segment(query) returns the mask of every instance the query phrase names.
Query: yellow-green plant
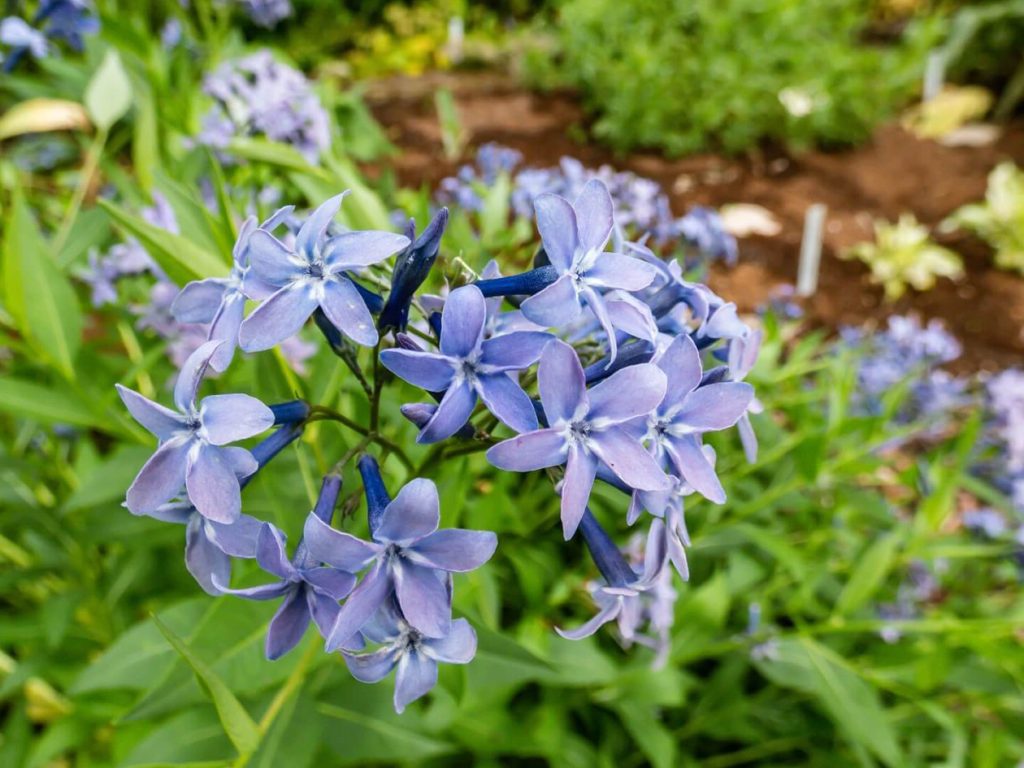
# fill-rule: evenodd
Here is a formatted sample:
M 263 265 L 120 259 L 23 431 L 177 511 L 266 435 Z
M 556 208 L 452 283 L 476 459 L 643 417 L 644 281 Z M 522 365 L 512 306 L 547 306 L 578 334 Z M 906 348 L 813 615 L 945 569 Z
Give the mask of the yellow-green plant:
M 1024 275 L 1024 172 L 1010 161 L 997 166 L 989 175 L 986 196 L 983 202 L 967 205 L 954 212 L 943 226 L 956 226 L 972 231 L 991 245 L 995 252 L 994 261 L 1000 268 L 1016 270 Z
M 958 254 L 935 243 L 931 238 L 927 227 L 919 223 L 912 214 L 902 214 L 895 224 L 880 220 L 875 221 L 875 242 L 858 244 L 842 254 L 843 258 L 856 258 L 868 265 L 872 274 L 872 281 L 883 286 L 887 300 L 896 300 L 906 292 L 908 286 L 920 291 L 932 289 L 938 277 L 959 278 L 963 273 L 963 263 Z

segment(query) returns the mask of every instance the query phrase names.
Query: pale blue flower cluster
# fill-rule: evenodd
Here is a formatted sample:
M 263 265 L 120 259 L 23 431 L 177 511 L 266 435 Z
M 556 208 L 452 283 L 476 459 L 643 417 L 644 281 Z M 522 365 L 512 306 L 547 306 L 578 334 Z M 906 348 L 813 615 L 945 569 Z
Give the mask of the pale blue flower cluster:
M 568 639 L 584 638 L 614 619 L 624 640 L 651 646 L 662 663 L 668 655 L 674 601 L 673 572 L 688 578 L 683 498 L 695 493 L 722 504 L 726 496 L 704 435 L 737 426 L 749 456 L 757 454 L 750 414 L 761 410 L 746 379 L 755 364 L 762 336 L 740 318 L 734 305 L 686 278 L 677 260 L 664 261 L 643 245 L 614 238 L 615 204 L 605 183 L 592 177 L 573 201 L 548 192 L 533 201 L 543 255 L 533 270 L 504 277 L 492 262 L 478 279 L 453 288 L 444 297 L 417 295 L 441 253 L 448 212 L 443 208 L 419 235 L 412 223 L 404 233 L 340 228 L 335 221 L 346 193 L 330 198 L 301 219 L 289 205 L 261 222 L 250 216 L 240 228 L 230 269 L 177 290 L 169 309 L 178 322 L 203 330 L 203 341 L 182 364 L 171 409 L 119 386 L 126 408 L 160 443 L 126 493 L 130 512 L 186 525 L 186 565 L 206 592 L 281 602 L 267 633 L 266 656 L 276 659 L 298 645 L 310 623 L 319 629 L 328 652 L 341 652 L 355 678 L 373 683 L 395 670 L 395 707 L 399 711 L 434 687 L 438 663 L 468 663 L 476 651 L 476 634 L 465 620 L 452 617 L 453 575 L 477 569 L 493 555 L 498 540 L 487 531 L 440 529 L 439 497 L 432 480 L 412 476 L 392 499 L 370 447 L 378 443 L 403 458 L 403 448 L 382 434 L 390 414 L 380 414 L 380 392 L 393 375 L 423 390 L 433 402 L 405 404 L 400 412 L 419 427 L 418 442 L 464 441 L 500 469 L 521 472 L 546 470 L 555 482 L 564 538 L 579 533 L 604 581 L 590 589 L 599 613 L 578 629 L 558 632 Z M 369 400 L 370 424 L 364 427 L 330 409 L 297 401 L 269 406 L 243 394 L 197 395 L 206 372 L 227 370 L 236 356 L 294 342 L 310 318 L 357 380 Z M 309 418 L 334 419 L 364 438 L 324 480 L 321 494 L 291 555 L 283 532 L 244 513 L 242 488 L 300 432 Z M 633 524 L 651 514 L 642 549 L 634 548 L 628 561 L 588 507 L 598 481 L 622 492 L 623 521 Z M 356 456 L 367 503 L 368 540 L 359 538 L 331 524 L 345 462 Z M 237 558 L 254 559 L 273 581 L 254 587 L 231 586 L 231 562 Z M 361 371 L 360 348 L 372 356 L 373 386 Z M 279 429 L 250 450 L 240 444 L 277 425 Z M 497 154 L 491 161 L 498 167 L 510 160 Z

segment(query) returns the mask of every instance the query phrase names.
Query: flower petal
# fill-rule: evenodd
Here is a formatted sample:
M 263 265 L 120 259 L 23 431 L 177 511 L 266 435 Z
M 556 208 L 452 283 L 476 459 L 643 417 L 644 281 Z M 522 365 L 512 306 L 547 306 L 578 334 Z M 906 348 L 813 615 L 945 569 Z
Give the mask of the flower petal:
M 579 240 L 576 214 L 571 204 L 563 198 L 557 195 L 546 193 L 535 197 L 534 204 L 537 227 L 550 262 L 563 274 L 571 268 Z
M 312 588 L 303 589 L 306 599 L 309 612 L 321 636 L 326 637 L 330 632 L 337 618 L 340 608 L 337 600 Z
M 473 285 L 466 285 L 451 292 L 445 301 L 442 313 L 442 328 L 440 338 L 440 349 L 443 354 L 456 358 L 466 358 L 479 349 L 482 341 L 486 315 L 486 304 L 480 289 Z
M 232 523 L 239 517 L 241 506 L 240 489 L 238 480 L 229 462 L 224 457 L 220 448 L 207 444 L 201 444 L 189 453 L 185 477 L 185 484 L 189 500 L 193 503 L 200 514 L 217 522 Z
M 593 435 L 591 441 L 592 449 L 617 477 L 632 488 L 649 491 L 668 490 L 672 485 L 671 479 L 665 474 L 654 457 L 644 449 L 642 445 L 619 427 L 613 427 Z
M 617 292 L 606 297 L 605 308 L 611 324 L 613 328 L 635 338 L 643 339 L 652 343 L 656 341 L 658 333 L 657 325 L 649 306 L 627 293 Z
M 296 587 L 285 599 L 272 619 L 269 626 L 265 646 L 267 660 L 275 660 L 294 648 L 301 640 L 307 629 L 311 618 L 304 591 Z
M 326 563 L 337 569 L 351 573 L 358 573 L 380 554 L 381 547 L 377 544 L 364 541 L 350 534 L 335 529 L 311 512 L 305 522 L 303 540 L 315 562 Z
M 342 599 L 351 592 L 356 582 L 356 577 L 350 573 L 330 567 L 315 567 L 301 571 L 301 578 L 314 589 L 336 601 Z
M 465 664 L 470 662 L 475 655 L 477 648 L 477 637 L 474 630 L 467 620 L 462 618 L 452 621 L 450 632 L 443 638 L 425 638 L 421 641 L 424 654 L 440 662 L 458 664 Z
M 405 550 L 406 556 L 415 563 L 451 572 L 467 572 L 478 568 L 490 559 L 497 547 L 497 537 L 493 532 L 461 529 L 443 529 L 435 532 L 421 539 Z
M 192 352 L 182 367 L 175 384 L 174 391 L 174 401 L 179 410 L 183 413 L 189 413 L 195 401 L 197 391 L 212 357 L 222 343 L 218 341 L 208 341 Z
M 753 396 L 753 387 L 743 382 L 723 382 L 698 388 L 687 397 L 679 411 L 674 414 L 673 422 L 684 424 L 699 432 L 725 429 L 736 424 L 740 417 L 745 414 Z
M 143 466 L 126 493 L 126 505 L 133 514 L 149 514 L 178 494 L 185 484 L 188 455 L 193 443 L 191 439 L 175 439 L 163 443 Z
M 622 609 L 622 600 L 618 599 L 611 602 L 599 611 L 593 618 L 574 630 L 566 630 L 556 627 L 556 632 L 562 637 L 569 640 L 581 640 L 594 634 L 603 625 L 617 618 Z
M 440 520 L 438 491 L 433 481 L 422 478 L 415 478 L 404 486 L 384 510 L 375 534 L 376 540 L 384 542 L 412 542 L 436 531 Z
M 586 510 L 597 472 L 597 458 L 576 444 L 572 444 L 569 449 L 564 479 L 561 488 L 561 519 L 564 537 L 567 541 L 574 535 Z
M 243 350 L 251 352 L 266 350 L 294 335 L 299 331 L 318 305 L 311 286 L 308 282 L 302 281 L 288 284 L 277 291 L 253 311 L 242 323 L 239 330 L 239 344 Z
M 216 583 L 225 584 L 230 583 L 231 567 L 231 559 L 207 537 L 203 518 L 197 514 L 193 514 L 186 527 L 185 563 L 189 572 L 206 593 L 215 596 L 222 594 Z
M 374 683 L 378 682 L 388 675 L 395 666 L 397 659 L 397 654 L 395 648 L 388 646 L 368 654 L 344 654 L 344 659 L 352 676 L 361 682 L 368 683 Z
M 681 402 L 700 384 L 702 373 L 700 354 L 690 335 L 680 335 L 675 338 L 658 359 L 656 365 L 667 375 L 667 387 L 661 410 L 664 411 Z
M 389 370 L 402 379 L 429 392 L 442 392 L 450 386 L 455 371 L 449 358 L 443 355 L 422 351 L 399 349 L 387 349 L 380 352 L 380 362 Z
M 521 310 L 524 317 L 541 326 L 552 328 L 564 327 L 576 319 L 581 311 L 580 301 L 571 275 L 562 275 L 555 282 L 523 301 Z
M 304 274 L 308 265 L 307 261 L 293 252 L 279 240 L 267 231 L 260 229 L 252 233 L 248 243 L 248 250 L 251 270 L 246 277 L 252 276 L 264 283 L 278 288 L 290 284 Z
M 538 371 L 538 388 L 546 417 L 552 426 L 558 423 L 570 421 L 586 412 L 589 401 L 586 389 L 584 372 L 575 351 L 571 346 L 560 340 L 554 340 L 546 346 L 541 356 Z
M 537 429 L 538 423 L 536 412 L 532 401 L 517 382 L 509 375 L 505 373 L 481 375 L 477 378 L 477 391 L 491 413 L 516 432 L 529 432 Z
M 242 513 L 234 523 L 228 524 L 219 523 L 194 515 L 204 523 L 205 533 L 212 543 L 229 556 L 243 558 L 256 558 L 258 534 L 264 523 L 251 516 Z
M 647 415 L 656 408 L 665 395 L 667 380 L 661 369 L 651 364 L 638 364 L 619 370 L 593 387 L 588 392 L 590 402 L 589 419 L 595 421 L 620 423 L 639 416 Z
M 378 335 L 372 316 L 362 296 L 351 280 L 342 275 L 324 281 L 324 295 L 319 304 L 327 317 L 335 327 L 358 344 L 372 347 L 377 343 Z
M 451 610 L 450 595 L 444 584 L 433 569 L 416 565 L 402 558 L 394 564 L 394 575 L 396 595 L 403 614 L 410 625 L 429 637 L 442 637 L 449 631 L 451 620 Z
M 295 580 L 297 574 L 287 555 L 286 542 L 284 535 L 279 529 L 269 523 L 263 523 L 257 538 L 256 560 L 262 569 L 284 580 Z
M 240 293 L 236 291 L 227 296 L 214 317 L 209 332 L 209 339 L 224 342 L 218 349 L 211 360 L 211 365 L 216 371 L 223 372 L 228 368 L 233 358 L 235 350 L 238 344 L 238 332 L 243 319 L 245 303 L 245 297 Z
M 136 421 L 162 441 L 170 439 L 174 433 L 185 429 L 186 418 L 181 414 L 165 407 L 120 384 L 115 384 L 116 389 L 123 403 Z
M 425 695 L 437 684 L 437 663 L 423 654 L 416 652 L 403 654 L 397 665 L 394 705 L 397 713 L 401 714 L 409 703 Z
M 466 425 L 470 418 L 477 400 L 476 391 L 465 379 L 448 388 L 433 415 L 421 431 L 417 437 L 417 442 L 425 444 L 437 442 L 453 435 Z
M 584 279 L 587 284 L 604 289 L 619 289 L 629 291 L 638 291 L 650 285 L 659 274 L 656 267 L 635 257 L 607 252 L 600 255 L 584 275 Z
M 714 467 L 706 456 L 698 439 L 693 435 L 688 435 L 670 439 L 664 446 L 678 474 L 693 488 L 711 501 L 720 504 L 725 503 L 726 495 Z
M 393 587 L 390 571 L 378 562 L 370 572 L 361 580 L 342 605 L 324 648 L 330 653 L 344 646 L 373 616 L 384 602 L 391 594 Z
M 357 270 L 381 262 L 407 247 L 410 241 L 407 237 L 389 232 L 368 230 L 346 232 L 328 240 L 323 249 L 323 258 L 331 273 L 347 270 Z
M 523 472 L 561 465 L 566 461 L 568 446 L 563 431 L 549 428 L 526 433 L 502 442 L 490 448 L 485 455 L 492 465 L 504 470 Z
M 303 223 L 296 236 L 296 250 L 311 259 L 316 253 L 317 244 L 340 209 L 342 201 L 347 194 L 347 190 L 327 200 L 315 209 Z
M 218 312 L 227 289 L 227 281 L 223 278 L 209 278 L 188 283 L 171 303 L 170 312 L 179 323 L 196 323 L 201 324 L 210 323 Z
M 599 179 L 591 179 L 584 187 L 572 206 L 575 212 L 580 246 L 584 251 L 603 250 L 608 241 L 614 225 L 613 212 L 613 202 L 607 186 Z
M 211 395 L 203 399 L 200 406 L 200 418 L 206 439 L 214 445 L 219 446 L 252 437 L 270 428 L 274 423 L 274 414 L 269 408 L 256 398 L 243 394 Z
M 480 363 L 488 372 L 517 371 L 527 368 L 537 362 L 544 348 L 553 337 L 549 333 L 537 331 L 515 331 L 494 336 L 483 342 Z

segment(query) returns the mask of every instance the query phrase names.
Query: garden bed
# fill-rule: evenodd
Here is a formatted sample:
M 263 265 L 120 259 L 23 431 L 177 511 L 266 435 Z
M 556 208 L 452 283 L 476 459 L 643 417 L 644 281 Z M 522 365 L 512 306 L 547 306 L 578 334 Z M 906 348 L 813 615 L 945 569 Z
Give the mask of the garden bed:
M 432 94 L 441 86 L 453 92 L 470 148 L 493 140 L 521 151 L 528 166 L 554 166 L 563 155 L 572 155 L 591 167 L 606 163 L 657 180 L 671 196 L 674 210 L 680 214 L 693 204 L 755 203 L 773 212 L 783 227 L 775 237 L 754 236 L 741 240 L 740 263 L 734 268 L 715 266 L 710 285 L 749 312 L 765 302 L 781 285 L 795 282 L 804 213 L 809 205 L 821 202 L 829 208 L 818 294 L 803 302 L 809 322 L 830 328 L 879 320 L 894 312 L 916 311 L 926 318 L 940 317 L 965 346 L 957 366 L 966 370 L 998 370 L 1024 361 L 1024 280 L 1011 273 L 991 268 L 991 255 L 984 244 L 967 235 L 940 236 L 939 241 L 963 254 L 967 275 L 957 283 L 944 280 L 928 293 L 913 293 L 892 304 L 883 303 L 881 289 L 871 285 L 862 264 L 840 260 L 836 254 L 855 242 L 870 239 L 872 218 L 894 219 L 908 210 L 924 223 L 933 226 L 958 207 L 983 197 L 988 173 L 1000 161 L 1010 159 L 1024 165 L 1024 121 L 1011 122 L 994 144 L 982 147 L 950 147 L 917 138 L 896 125 L 883 126 L 866 146 L 835 152 L 769 153 L 741 158 L 702 153 L 672 161 L 652 152 L 618 155 L 601 146 L 583 143 L 585 116 L 573 93 L 532 93 L 508 77 L 487 73 L 462 73 L 376 81 L 366 89 L 367 102 L 401 153 L 390 161 L 402 185 L 435 185 L 463 162 L 445 160 Z

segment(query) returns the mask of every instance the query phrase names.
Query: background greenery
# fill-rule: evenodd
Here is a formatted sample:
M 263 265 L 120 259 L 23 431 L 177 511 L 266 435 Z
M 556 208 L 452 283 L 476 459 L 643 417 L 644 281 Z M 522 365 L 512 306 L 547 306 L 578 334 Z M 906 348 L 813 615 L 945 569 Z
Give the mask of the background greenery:
M 591 614 L 585 583 L 595 576 L 578 541 L 561 542 L 556 500 L 544 478 L 497 473 L 479 456 L 454 460 L 432 475 L 442 493 L 443 524 L 497 530 L 500 548 L 490 565 L 457 580 L 455 610 L 477 626 L 481 651 L 468 668 L 445 667 L 435 693 L 399 717 L 390 709 L 391 683 L 362 686 L 313 637 L 278 663 L 263 660 L 262 642 L 271 605 L 203 596 L 182 566 L 182 529 L 131 516 L 120 506 L 124 490 L 152 446 L 115 400 L 114 382 L 158 394 L 174 374 L 161 340 L 133 326 L 131 285 L 121 305 L 94 310 L 76 278 L 90 250 L 135 234 L 166 270 L 182 280 L 226 266 L 234 225 L 227 209 L 242 210 L 266 184 L 282 189 L 284 200 L 313 205 L 341 188 L 356 187 L 345 213 L 352 226 L 389 227 L 388 211 L 397 204 L 424 221 L 425 193 L 371 190 L 353 162 L 382 152 L 386 144 L 358 100 L 325 76 L 318 89 L 332 117 L 333 150 L 315 169 L 286 147 L 254 141 L 232 147 L 248 163 L 222 168 L 207 151 L 185 146 L 207 104 L 198 88 L 204 71 L 247 48 L 244 36 L 288 47 L 295 31 L 259 32 L 219 10 L 204 29 L 195 15 L 182 15 L 190 45 L 167 52 L 156 39 L 163 16 L 184 14 L 177 4 L 102 3 L 102 31 L 83 54 L 42 60 L 0 80 L 3 108 L 36 96 L 81 102 L 107 51 L 117 50 L 128 74 L 128 113 L 114 116 L 108 135 L 79 131 L 54 136 L 63 159 L 51 168 L 26 170 L 31 140 L 6 141 L 0 159 L 3 289 L 0 370 L 0 766 L 361 765 L 365 764 L 622 766 L 847 765 L 1002 767 L 1024 760 L 1024 606 L 1013 546 L 974 539 L 959 526 L 958 505 L 966 492 L 999 506 L 1007 502 L 966 472 L 976 456 L 980 415 L 964 412 L 943 429 L 895 420 L 910 386 L 893 389 L 875 416 L 857 410 L 856 352 L 766 315 L 766 347 L 751 378 L 767 409 L 754 423 L 763 447 L 757 464 L 747 465 L 734 434 L 715 442 L 728 504 L 690 503 L 691 579 L 680 590 L 669 665 L 655 670 L 649 650 L 620 648 L 611 630 L 577 644 L 559 639 L 551 629 Z M 738 87 L 753 64 L 743 53 L 773 38 L 794 60 L 787 71 L 815 73 L 844 94 L 841 105 L 795 139 L 851 140 L 877 119 L 865 83 L 904 94 L 903 69 L 881 69 L 882 54 L 815 48 L 814 23 L 845 33 L 859 27 L 853 6 L 768 4 L 793 22 L 782 27 L 749 23 L 750 3 L 695 4 L 708 34 L 663 32 L 639 70 L 654 79 L 667 112 L 646 117 L 619 82 L 636 67 L 645 21 L 621 15 L 651 5 L 572 1 L 564 8 L 570 72 L 586 74 L 590 96 L 610 105 L 604 136 L 631 124 L 626 143 L 653 141 L 677 151 L 720 140 L 741 147 L 761 137 L 779 116 Z M 318 423 L 245 491 L 246 510 L 297 536 L 322 474 L 345 449 L 347 436 Z M 207 391 L 246 391 L 269 403 L 301 396 L 365 419 L 345 368 L 323 348 L 300 377 L 273 353 L 240 360 Z M 505 264 L 526 263 L 534 248 L 496 194 L 482 215 L 456 215 L 445 242 L 439 273 L 495 257 Z M 146 228 L 136 214 L 155 190 L 166 196 L 185 225 L 181 237 Z M 921 568 L 939 585 L 904 619 L 882 616 L 880 606 L 897 602 Z M 390 389 L 383 410 L 390 433 L 412 446 L 413 429 L 396 414 L 412 390 Z M 624 498 L 602 491 L 594 510 L 625 542 Z M 346 473 L 346 511 L 359 531 L 358 479 Z M 211 180 L 224 206 L 211 213 L 197 195 L 202 179 Z M 720 70 L 722 81 L 672 75 L 674 65 Z M 307 36 L 293 55 L 324 66 Z M 383 468 L 393 488 L 407 478 L 393 458 Z M 682 108 L 700 122 L 657 128 Z M 111 204 L 92 203 L 99 182 Z M 249 563 L 241 580 L 259 578 Z

